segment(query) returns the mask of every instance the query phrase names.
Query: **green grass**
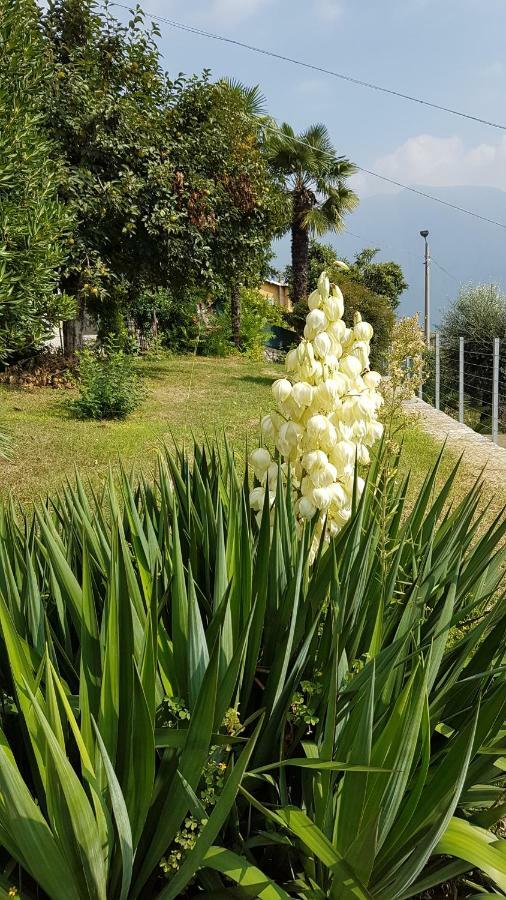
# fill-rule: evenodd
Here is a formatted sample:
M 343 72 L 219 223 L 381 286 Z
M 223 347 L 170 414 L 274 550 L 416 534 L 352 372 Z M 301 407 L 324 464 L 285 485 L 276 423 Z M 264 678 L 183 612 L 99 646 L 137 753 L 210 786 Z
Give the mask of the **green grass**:
M 227 434 L 228 441 L 242 453 L 247 439 L 251 446 L 258 438 L 260 417 L 270 408 L 270 383 L 281 371 L 280 366 L 259 363 L 236 357 L 221 359 L 165 356 L 154 360 L 143 360 L 139 366 L 147 392 L 144 402 L 126 421 L 82 421 L 72 418 L 67 407 L 74 392 L 62 389 L 36 388 L 30 390 L 0 385 L 0 422 L 12 439 L 12 459 L 0 461 L 0 496 L 5 497 L 11 492 L 19 501 L 32 501 L 58 490 L 67 477 L 72 477 L 75 468 L 96 484 L 106 475 L 110 464 L 116 467 L 120 456 L 127 467 L 134 465 L 146 473 L 152 470 L 159 449 L 165 442 L 192 440 L 192 432 L 198 437 Z
M 68 412 L 68 402 L 75 392 L 48 388 L 25 389 L 0 385 L 0 423 L 12 439 L 11 459 L 0 459 L 0 497 L 6 498 L 11 493 L 18 501 L 29 502 L 56 492 L 67 478 L 72 478 L 75 467 L 96 485 L 104 478 L 111 464 L 116 469 L 120 457 L 128 468 L 133 466 L 147 474 L 152 471 L 158 450 L 165 443 L 191 441 L 193 433 L 198 438 L 225 434 L 239 456 L 243 456 L 246 443 L 253 446 L 258 438 L 260 417 L 271 408 L 270 384 L 282 371 L 281 366 L 235 357 L 225 359 L 163 356 L 157 359 L 140 361 L 139 367 L 147 392 L 141 407 L 125 421 L 79 421 Z M 404 428 L 402 466 L 413 470 L 413 492 L 434 462 L 440 446 L 437 441 L 422 432 L 415 422 Z M 457 485 L 458 494 L 468 489 L 472 479 L 464 466 Z M 441 475 L 446 476 L 455 461 L 454 454 L 445 453 Z

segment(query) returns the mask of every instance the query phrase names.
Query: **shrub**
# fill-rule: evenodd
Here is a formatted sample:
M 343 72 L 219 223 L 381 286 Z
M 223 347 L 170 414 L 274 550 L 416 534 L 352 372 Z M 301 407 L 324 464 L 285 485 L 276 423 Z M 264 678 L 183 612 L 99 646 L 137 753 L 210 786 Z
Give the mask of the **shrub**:
M 57 196 L 60 163 L 54 163 L 57 153 L 47 138 L 45 127 L 49 66 L 39 26 L 40 11 L 34 0 L 12 0 L 2 4 L 0 15 L 0 170 L 1 176 L 0 223 L 0 363 L 27 358 L 40 348 L 59 319 L 74 315 L 74 307 L 69 298 L 56 292 L 58 274 L 65 257 L 63 246 L 67 238 L 69 217 Z
M 242 287 L 240 292 L 241 314 L 241 347 L 243 352 L 255 359 L 262 359 L 265 345 L 269 335 L 271 325 L 284 325 L 284 317 L 281 308 L 270 301 L 258 289 Z M 205 355 L 225 356 L 235 351 L 232 341 L 230 299 L 219 303 L 201 339 L 200 346 L 201 352 Z
M 236 468 L 230 451 L 194 446 L 190 459 L 183 453 L 161 459 L 154 481 L 137 483 L 122 473 L 118 493 L 112 479 L 100 495 L 88 497 L 79 479 L 58 499 L 22 516 L 11 505 L 0 512 L 0 613 L 1 669 L 0 822 L 5 886 L 62 900 L 213 895 L 391 900 L 412 897 L 454 876 L 476 870 L 458 896 L 506 886 L 504 842 L 490 831 L 505 811 L 504 738 L 506 679 L 503 665 L 506 613 L 502 597 L 505 521 L 478 533 L 479 485 L 450 509 L 447 504 L 457 469 L 441 484 L 431 471 L 409 511 L 405 506 L 409 479 L 399 479 L 395 459 L 375 458 L 363 494 L 345 528 L 311 560 L 312 525 L 298 537 L 290 489 L 278 488 L 272 519 L 266 502 L 259 524 L 248 512 L 249 482 Z
M 412 399 L 418 392 L 423 380 L 425 383 L 430 376 L 430 356 L 425 345 L 423 333 L 417 315 L 396 320 L 392 333 L 392 338 L 385 359 L 387 378 L 383 381 L 381 389 L 385 402 L 384 417 L 390 433 L 405 420 L 403 410 L 405 401 Z
M 135 369 L 135 362 L 132 356 L 125 353 L 113 343 L 107 342 L 103 348 L 95 349 L 84 348 L 80 353 L 77 369 L 80 397 L 71 402 L 71 408 L 77 417 L 92 419 L 123 419 L 138 406 L 142 398 L 142 394 Z
M 200 330 L 195 295 L 182 289 L 176 294 L 166 288 L 155 290 L 145 288 L 140 292 L 129 311 L 141 336 L 141 342 L 149 348 L 158 341 L 163 347 L 175 353 L 186 353 L 193 352 L 199 339 Z

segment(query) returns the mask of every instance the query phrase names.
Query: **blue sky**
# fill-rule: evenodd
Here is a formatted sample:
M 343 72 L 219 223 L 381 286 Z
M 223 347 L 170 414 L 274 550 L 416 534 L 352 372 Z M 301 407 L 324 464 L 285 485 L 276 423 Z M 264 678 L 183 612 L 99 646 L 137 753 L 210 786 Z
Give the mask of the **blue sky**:
M 144 10 L 285 54 L 502 123 L 506 123 L 506 57 L 503 46 L 506 33 L 506 2 L 498 0 L 311 0 L 143 0 Z M 410 185 L 430 186 L 435 194 L 438 187 L 485 186 L 506 190 L 506 132 L 478 124 L 238 48 L 174 29 L 159 21 L 162 34 L 160 45 L 169 75 L 210 68 L 214 77 L 233 76 L 248 84 L 258 84 L 264 94 L 268 111 L 280 121 L 285 120 L 301 130 L 314 121 L 326 122 L 337 151 L 359 164 Z M 354 186 L 363 198 L 394 189 L 369 176 L 358 175 Z M 485 250 L 492 226 L 475 222 L 475 241 Z M 427 227 L 431 206 L 420 200 L 420 228 Z M 409 238 L 418 253 L 420 239 L 417 232 Z M 114 10 L 120 19 L 128 14 L 123 10 Z M 466 191 L 462 192 L 462 205 L 466 205 Z M 382 235 L 373 235 L 378 246 Z M 387 255 L 396 256 L 391 246 Z M 451 199 L 459 203 L 459 193 Z
M 145 10 L 296 57 L 494 120 L 506 123 L 506 61 L 503 43 L 506 35 L 506 5 L 503 0 L 329 0 L 206 0 L 145 0 Z M 480 184 L 506 188 L 506 133 L 344 82 L 199 36 L 186 34 L 161 23 L 161 47 L 168 72 L 191 72 L 210 68 L 215 76 L 230 75 L 250 84 L 259 84 L 265 96 L 269 112 L 301 129 L 315 120 L 326 121 L 337 149 L 357 162 L 409 183 L 433 185 Z M 370 194 L 386 189 L 377 182 L 360 178 L 359 189 Z

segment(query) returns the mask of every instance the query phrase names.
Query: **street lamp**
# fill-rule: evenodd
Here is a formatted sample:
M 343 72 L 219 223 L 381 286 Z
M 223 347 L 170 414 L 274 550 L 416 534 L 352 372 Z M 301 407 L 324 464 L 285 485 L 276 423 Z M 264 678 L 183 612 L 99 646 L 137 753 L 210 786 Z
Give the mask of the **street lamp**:
M 424 322 L 425 340 L 428 347 L 430 346 L 430 339 L 431 335 L 430 326 L 430 253 L 428 239 L 429 231 L 425 229 L 420 231 L 420 235 L 424 238 L 425 244 L 425 257 L 424 262 L 425 274 L 424 297 Z

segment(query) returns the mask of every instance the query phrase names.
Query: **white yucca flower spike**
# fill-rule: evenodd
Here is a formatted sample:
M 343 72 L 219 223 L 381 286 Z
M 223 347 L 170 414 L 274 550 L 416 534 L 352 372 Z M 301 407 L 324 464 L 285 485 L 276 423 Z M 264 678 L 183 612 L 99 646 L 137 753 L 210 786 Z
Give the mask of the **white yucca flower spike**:
M 336 534 L 350 519 L 355 478 L 355 465 L 368 465 L 370 448 L 381 436 L 384 428 L 377 418 L 383 397 L 377 392 L 382 376 L 369 369 L 370 342 L 373 336 L 373 328 L 356 312 L 351 329 L 345 325 L 343 296 L 338 286 L 331 283 L 326 272 L 321 272 L 316 289 L 309 296 L 304 339 L 287 354 L 285 362 L 286 376 L 274 382 L 272 389 L 276 409 L 262 419 L 262 433 L 265 440 L 273 443 L 282 461 L 281 477 L 286 478 L 289 473 L 294 497 L 294 508 L 300 521 L 318 518 L 314 540 L 318 540 L 326 521 L 326 538 Z M 272 506 L 278 475 L 278 465 L 265 448 L 257 448 L 249 457 L 260 487 L 253 487 L 250 497 L 251 508 L 258 513 L 263 509 L 266 489 Z M 357 477 L 356 484 L 359 495 L 364 489 L 364 479 Z M 335 265 L 344 270 L 348 269 L 347 264 L 336 261 Z

